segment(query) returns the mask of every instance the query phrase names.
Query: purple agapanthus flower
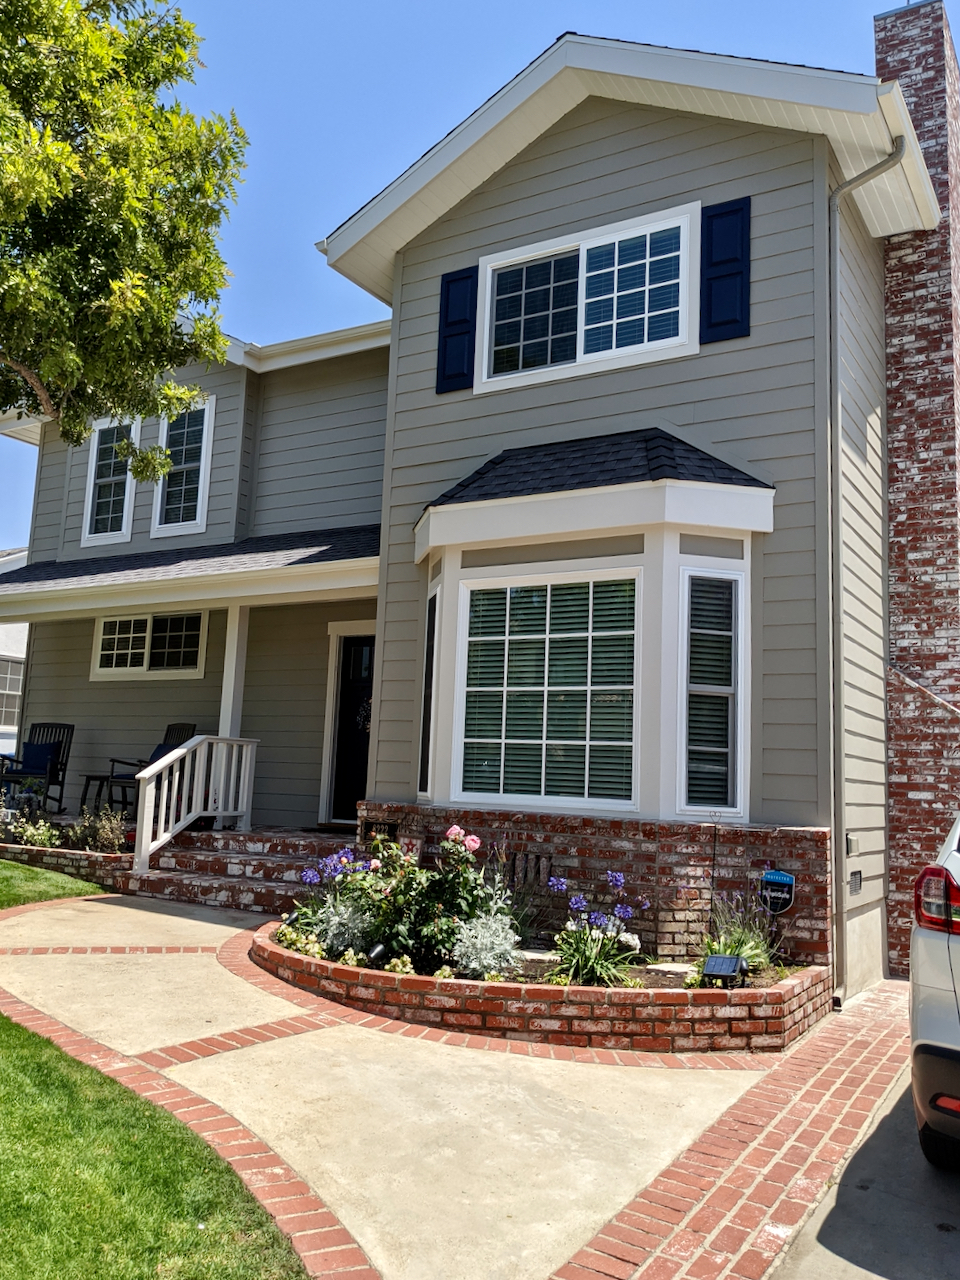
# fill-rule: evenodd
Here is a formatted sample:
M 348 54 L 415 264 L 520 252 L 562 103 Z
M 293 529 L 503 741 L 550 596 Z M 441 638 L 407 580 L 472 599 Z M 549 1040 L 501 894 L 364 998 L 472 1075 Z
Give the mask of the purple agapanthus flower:
M 650 900 L 645 898 L 639 904 L 641 910 L 645 910 L 649 909 L 650 905 Z
M 303 883 L 313 885 L 320 883 L 321 877 L 320 873 L 315 868 L 305 868 L 301 874 L 301 879 Z
M 548 880 L 548 888 L 551 892 L 558 893 L 565 893 L 567 889 L 567 882 L 566 878 L 554 876 Z
M 614 908 L 614 914 L 619 920 L 624 921 L 631 919 L 634 913 L 632 907 L 624 903 L 617 903 Z
M 601 911 L 595 910 L 589 914 L 588 919 L 589 924 L 595 928 L 605 928 L 608 923 L 608 918 L 606 914 Z
M 613 871 L 608 871 L 606 873 L 609 886 L 615 890 L 623 890 L 625 879 L 623 872 Z
M 582 912 L 586 911 L 588 905 L 587 900 L 582 894 L 578 894 L 571 897 L 569 904 L 571 909 L 576 912 Z

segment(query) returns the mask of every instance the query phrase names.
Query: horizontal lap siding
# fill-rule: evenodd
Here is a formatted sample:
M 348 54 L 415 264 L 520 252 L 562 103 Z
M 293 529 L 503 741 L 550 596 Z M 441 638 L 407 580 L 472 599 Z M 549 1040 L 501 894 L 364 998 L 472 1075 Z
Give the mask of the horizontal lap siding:
M 370 617 L 370 634 L 375 631 L 374 602 L 366 601 L 333 605 L 311 604 L 252 609 L 250 615 L 242 725 L 242 736 L 258 739 L 253 818 L 255 824 L 298 828 L 316 826 L 319 809 L 329 645 L 328 625 L 331 621 Z
M 216 610 L 210 614 L 205 672 L 203 680 L 161 680 L 91 681 L 89 677 L 94 631 L 93 619 L 64 622 L 44 622 L 32 624 L 27 684 L 22 722 L 25 733 L 34 721 L 55 721 L 75 724 L 75 734 L 68 769 L 65 803 L 74 811 L 79 803 L 84 774 L 107 771 L 110 757 L 146 758 L 162 740 L 167 723 L 182 721 L 196 723 L 198 733 L 216 733 L 218 724 L 226 613 Z
M 413 526 L 425 504 L 504 448 L 658 425 L 778 485 L 776 532 L 758 541 L 754 654 L 760 668 L 763 773 L 752 816 L 762 821 L 818 822 L 828 793 L 818 779 L 815 628 L 817 587 L 814 491 L 814 142 L 804 136 L 590 99 L 404 250 L 399 306 L 395 417 L 392 426 L 385 554 L 387 558 L 375 795 L 382 799 L 408 799 L 414 794 L 425 576 L 413 563 Z M 745 340 L 708 346 L 697 356 L 477 396 L 468 393 L 434 394 L 440 275 L 475 263 L 482 256 L 698 200 L 708 204 L 747 195 L 752 196 L 752 336 Z
M 388 355 L 385 350 L 339 358 L 262 375 L 259 442 L 252 532 L 258 535 L 280 533 L 299 529 L 341 527 L 378 522 L 381 512 Z
M 60 559 L 72 559 L 131 554 L 147 551 L 170 550 L 179 546 L 209 545 L 234 541 L 236 523 L 239 437 L 243 410 L 243 371 L 234 365 L 203 372 L 183 371 L 182 380 L 199 385 L 206 393 L 216 395 L 206 529 L 204 533 L 150 539 L 155 486 L 151 484 L 136 485 L 134 491 L 134 513 L 132 535 L 130 542 L 85 548 L 80 545 L 91 442 L 68 452 L 69 476 L 65 498 L 62 485 L 57 495 L 63 520 L 63 546 Z M 143 448 L 156 445 L 161 437 L 159 420 L 149 419 L 142 424 L 140 443 Z
M 61 440 L 57 427 L 47 422 L 42 427 L 34 504 L 34 511 L 29 546 L 29 562 L 56 560 L 59 552 L 64 498 L 64 487 L 68 458 L 73 451 Z
M 869 238 L 854 204 L 848 200 L 842 205 L 839 340 L 841 391 L 841 505 L 844 715 L 845 826 L 858 841 L 859 854 L 848 859 L 848 869 L 862 871 L 861 893 L 848 895 L 848 910 L 880 907 L 885 891 L 886 847 L 886 749 L 885 670 L 886 641 L 884 476 L 885 472 L 884 420 L 885 372 L 883 312 L 883 266 L 881 246 Z M 854 990 L 879 976 L 876 956 L 852 954 L 850 962 Z

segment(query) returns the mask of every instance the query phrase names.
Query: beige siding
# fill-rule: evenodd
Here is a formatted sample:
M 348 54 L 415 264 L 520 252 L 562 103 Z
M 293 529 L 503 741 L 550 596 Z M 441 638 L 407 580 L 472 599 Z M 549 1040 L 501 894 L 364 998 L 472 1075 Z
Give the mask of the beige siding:
M 74 723 L 75 735 L 69 763 L 65 801 L 74 812 L 79 802 L 84 773 L 107 771 L 109 757 L 146 758 L 162 739 L 167 723 L 183 721 L 196 723 L 198 733 L 217 733 L 226 614 L 221 610 L 210 614 L 204 679 L 188 680 L 91 681 L 89 677 L 94 631 L 94 619 L 60 622 L 42 622 L 31 625 L 27 680 L 22 721 L 24 734 L 35 720 Z
M 341 527 L 378 522 L 381 507 L 388 354 L 380 350 L 269 373 L 261 377 L 259 444 L 255 486 L 256 497 L 251 532 L 260 535 L 303 529 Z
M 375 628 L 375 602 L 365 601 L 331 605 L 309 604 L 253 609 L 250 614 L 242 735 L 258 739 L 253 821 L 259 825 L 300 828 L 316 826 L 318 820 L 329 651 L 328 622 L 369 617 L 371 635 Z
M 859 843 L 859 857 L 848 859 L 849 869 L 862 871 L 862 893 L 849 896 L 849 909 L 859 913 L 884 897 L 886 834 L 886 748 L 885 695 L 886 614 L 885 601 L 885 458 L 883 409 L 885 394 L 882 246 L 868 237 L 854 203 L 847 199 L 842 208 L 839 304 L 839 349 L 842 404 L 840 446 L 843 643 L 845 828 Z
M 71 450 L 61 439 L 57 428 L 47 422 L 42 428 L 35 491 L 33 517 L 29 546 L 29 561 L 56 560 L 59 555 L 65 492 L 65 483 Z
M 381 798 L 409 798 L 414 788 L 425 578 L 413 562 L 413 524 L 428 501 L 504 448 L 657 424 L 777 485 L 776 532 L 757 540 L 754 653 L 758 663 L 762 765 L 750 810 L 753 819 L 807 824 L 825 819 L 829 798 L 817 749 L 818 712 L 814 631 L 819 591 L 815 503 L 814 290 L 814 142 L 808 137 L 591 99 L 582 105 L 404 251 L 397 317 L 396 406 L 388 440 L 390 493 L 385 506 L 385 588 L 375 794 Z M 707 346 L 697 356 L 482 395 L 434 393 L 439 282 L 441 273 L 475 263 L 481 256 L 697 200 L 712 203 L 749 194 L 753 197 L 752 335 L 744 340 Z

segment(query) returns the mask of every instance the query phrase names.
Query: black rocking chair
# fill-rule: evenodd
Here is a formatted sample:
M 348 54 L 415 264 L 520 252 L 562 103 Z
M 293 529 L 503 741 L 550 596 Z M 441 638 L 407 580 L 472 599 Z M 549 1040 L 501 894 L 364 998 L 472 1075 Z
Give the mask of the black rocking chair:
M 127 795 L 128 789 L 136 792 L 136 774 L 148 765 L 153 763 L 192 738 L 196 732 L 196 724 L 177 722 L 167 726 L 162 742 L 155 747 L 148 759 L 130 760 L 110 758 L 110 774 L 108 784 L 108 801 L 111 808 L 117 803 L 125 810 L 128 806 Z M 119 791 L 119 803 L 115 798 L 115 791 Z
M 0 791 L 9 792 L 10 785 L 17 785 L 22 796 L 26 784 L 39 783 L 39 788 L 33 790 L 39 804 L 46 810 L 51 793 L 55 791 L 56 813 L 64 812 L 63 798 L 65 778 L 74 732 L 74 725 L 61 723 L 34 723 L 30 728 L 27 738 L 21 745 L 20 756 L 0 756 Z

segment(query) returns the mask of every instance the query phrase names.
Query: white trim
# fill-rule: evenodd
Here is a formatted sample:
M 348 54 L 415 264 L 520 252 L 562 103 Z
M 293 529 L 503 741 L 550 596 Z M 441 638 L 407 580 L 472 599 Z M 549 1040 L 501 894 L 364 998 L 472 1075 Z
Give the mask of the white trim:
M 230 338 L 228 347 L 227 362 L 262 373 L 372 350 L 389 347 L 392 321 L 387 319 L 353 327 L 301 337 L 262 346 Z M 0 432 L 4 428 L 0 417 Z
M 891 152 L 895 135 L 907 137 L 906 160 L 890 173 L 852 194 L 872 237 L 936 227 L 940 208 L 898 83 L 883 85 L 876 77 L 575 35 L 564 35 L 321 243 L 330 265 L 390 306 L 396 256 L 408 243 L 452 209 L 589 96 L 827 137 L 843 179 L 850 178 Z
M 102 430 L 117 426 L 115 419 L 101 418 L 94 423 L 87 444 L 89 450 L 80 545 L 86 547 L 128 542 L 131 538 L 136 483 L 129 467 L 126 468 L 123 516 L 121 530 L 100 534 L 93 534 L 89 532 L 93 511 L 93 496 L 96 480 L 95 476 L 99 443 L 99 435 Z M 141 421 L 138 417 L 131 425 L 131 440 L 134 446 L 139 445 L 141 426 Z
M 85 618 L 97 613 L 142 615 L 151 612 L 182 612 L 220 608 L 239 602 L 253 606 L 318 601 L 376 599 L 378 586 L 379 557 L 365 557 L 319 564 L 214 573 L 190 573 L 185 571 L 165 578 L 103 584 L 89 582 L 53 588 L 17 591 L 4 590 L 0 579 L 0 622 L 32 622 L 54 617 L 62 619 Z
M 678 815 L 697 816 L 709 820 L 715 814 L 724 819 L 742 819 L 746 816 L 749 761 L 748 728 L 750 646 L 749 617 L 747 596 L 748 578 L 745 570 L 718 567 L 714 558 L 683 557 L 701 562 L 696 564 L 684 564 L 679 567 L 679 609 L 677 638 L 678 672 L 676 718 L 677 730 L 676 789 L 676 810 Z M 688 719 L 687 715 L 689 630 L 689 584 L 693 577 L 722 579 L 736 582 L 735 681 L 734 688 L 735 710 L 735 741 L 731 759 L 734 775 L 735 803 L 725 806 L 698 806 L 686 801 Z
M 466 503 L 429 507 L 417 522 L 415 558 L 418 562 L 433 549 L 449 545 L 508 543 L 527 540 L 538 541 L 630 530 L 636 525 L 677 524 L 689 529 L 771 532 L 774 526 L 774 489 L 678 480 L 659 480 Z
M 93 682 L 108 682 L 192 680 L 204 678 L 208 631 L 208 610 L 197 608 L 182 611 L 172 614 L 168 612 L 148 613 L 143 611 L 105 614 L 97 617 L 95 621 L 89 680 Z M 100 669 L 99 664 L 103 626 L 108 621 L 146 618 L 148 623 L 146 638 L 146 661 L 148 661 L 155 617 L 178 616 L 182 613 L 200 613 L 201 623 L 198 664 L 197 669 L 168 669 L 151 671 L 147 668 L 139 669 Z
M 228 608 L 226 625 L 218 736 L 226 738 L 235 738 L 240 736 L 245 681 L 247 645 L 249 624 L 249 606 L 234 604 Z
M 166 525 L 161 523 L 166 482 L 166 476 L 155 486 L 150 537 L 154 538 L 206 533 L 206 528 L 211 469 L 212 447 L 215 423 L 216 395 L 210 394 L 203 405 L 204 413 L 203 438 L 200 468 L 197 518 L 193 521 Z M 162 419 L 160 425 L 160 445 L 165 448 L 168 440 L 169 420 Z
M 604 812 L 635 813 L 638 808 L 641 762 L 640 719 L 642 658 L 641 637 L 643 622 L 643 567 L 634 565 L 615 568 L 588 568 L 554 569 L 548 573 L 476 576 L 460 580 L 457 607 L 455 682 L 453 694 L 453 733 L 449 755 L 449 792 L 451 802 L 475 807 L 490 806 L 535 811 L 559 809 L 576 813 Z M 469 599 L 471 590 L 529 585 L 620 580 L 631 577 L 636 583 L 636 599 L 634 633 L 633 724 L 632 796 L 627 801 L 583 797 L 497 793 L 465 792 L 462 787 L 467 649 L 469 638 Z
M 479 270 L 476 350 L 473 391 L 478 394 L 608 370 L 697 354 L 699 350 L 700 202 L 696 201 L 668 210 L 640 216 L 585 231 L 578 236 L 544 241 L 480 259 Z M 681 286 L 680 331 L 678 337 L 639 345 L 629 350 L 586 354 L 582 350 L 586 301 L 586 249 L 614 238 L 679 225 L 681 229 Z M 494 375 L 490 372 L 494 273 L 506 266 L 580 249 L 578 302 L 577 353 L 575 361 L 507 374 Z
M 332 801 L 333 773 L 334 769 L 336 729 L 339 707 L 340 682 L 339 677 L 342 653 L 342 638 L 356 636 L 374 636 L 376 631 L 376 618 L 351 620 L 334 620 L 327 624 L 329 647 L 322 748 L 320 800 L 317 820 L 322 823 L 330 821 L 329 815 Z

